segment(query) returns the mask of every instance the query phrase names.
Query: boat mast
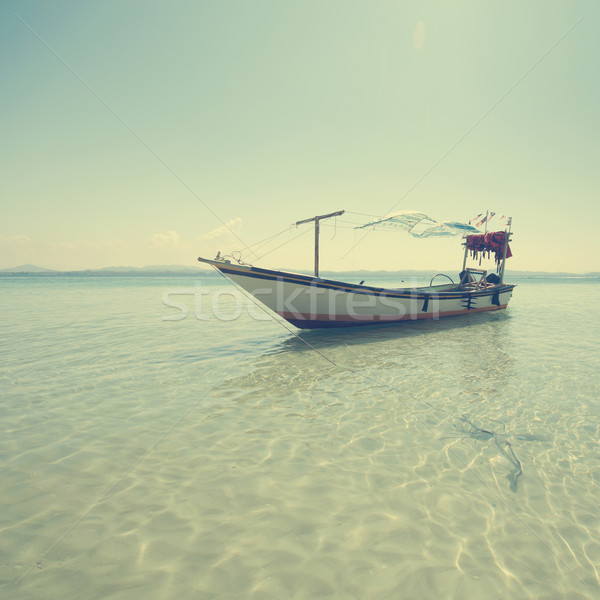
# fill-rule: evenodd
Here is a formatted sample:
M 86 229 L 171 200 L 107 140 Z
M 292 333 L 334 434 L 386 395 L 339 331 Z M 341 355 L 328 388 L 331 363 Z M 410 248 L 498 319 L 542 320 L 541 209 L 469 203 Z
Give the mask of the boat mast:
M 468 247 L 467 236 L 465 236 L 464 241 L 464 248 L 465 246 L 463 260 L 462 271 L 465 271 L 468 254 Z
M 319 277 L 319 232 L 320 228 L 319 224 L 320 220 L 338 216 L 343 214 L 346 211 L 343 210 L 323 215 L 319 215 L 312 218 L 307 219 L 295 222 L 296 226 L 310 222 L 315 221 L 315 254 L 314 265 L 315 277 Z
M 500 272 L 500 284 L 504 283 L 504 275 L 506 259 L 507 250 L 511 234 L 512 217 L 508 217 L 508 228 L 505 232 L 504 249 L 503 253 L 503 257 Z
M 462 269 L 463 272 L 464 270 L 465 272 L 468 255 L 468 248 L 467 237 L 465 234 L 464 241 L 464 247 L 465 245 L 464 253 Z M 485 224 L 485 228 L 484 233 L 487 233 L 488 221 L 489 209 L 486 210 Z M 471 221 L 469 221 L 469 224 L 471 224 Z

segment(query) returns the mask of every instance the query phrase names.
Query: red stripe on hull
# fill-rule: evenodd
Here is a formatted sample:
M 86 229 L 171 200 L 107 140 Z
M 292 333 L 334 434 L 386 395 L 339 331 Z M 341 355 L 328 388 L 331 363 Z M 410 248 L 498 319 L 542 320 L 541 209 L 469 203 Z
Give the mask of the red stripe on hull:
M 507 304 L 502 305 L 442 312 L 428 313 L 421 313 L 401 316 L 389 315 L 339 315 L 281 312 L 277 312 L 282 318 L 296 323 L 303 322 L 309 325 L 312 323 L 326 323 L 330 322 L 354 324 L 364 324 L 384 322 L 393 323 L 391 322 L 409 321 L 433 319 L 483 312 L 501 310 L 506 308 Z

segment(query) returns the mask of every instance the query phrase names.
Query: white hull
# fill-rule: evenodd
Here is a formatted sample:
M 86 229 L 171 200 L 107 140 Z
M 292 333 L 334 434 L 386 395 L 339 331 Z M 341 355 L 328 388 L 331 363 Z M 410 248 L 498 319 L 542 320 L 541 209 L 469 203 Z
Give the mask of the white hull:
M 232 264 L 226 261 L 198 259 L 215 267 L 240 287 L 286 320 L 300 328 L 315 328 L 370 324 L 383 322 L 390 323 L 410 320 L 431 319 L 505 309 L 509 301 L 515 285 L 501 284 L 484 287 L 450 285 L 416 288 L 390 289 L 358 285 L 297 274 Z

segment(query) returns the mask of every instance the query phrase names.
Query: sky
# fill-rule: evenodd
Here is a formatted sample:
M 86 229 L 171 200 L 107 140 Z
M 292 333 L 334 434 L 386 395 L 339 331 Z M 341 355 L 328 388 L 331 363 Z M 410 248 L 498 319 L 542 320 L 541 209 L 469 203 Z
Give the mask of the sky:
M 6 0 L 0 5 L 0 206 L 0 269 L 27 263 L 64 270 L 130 265 L 195 265 L 197 257 L 237 251 L 279 233 L 269 244 L 241 252 L 245 261 L 267 268 L 311 269 L 313 258 L 312 226 L 290 227 L 295 221 L 339 210 L 349 211 L 335 221 L 324 222 L 321 231 L 321 268 L 327 270 L 457 269 L 462 263 L 460 239 L 416 240 L 402 233 L 356 231 L 353 226 L 398 210 L 419 210 L 438 220 L 466 221 L 485 210 L 512 216 L 514 236 L 508 269 L 584 272 L 600 271 L 600 235 L 596 232 L 600 215 L 600 7 L 597 2 L 533 0 L 528 2 L 341 0 L 106 1 L 102 2 Z

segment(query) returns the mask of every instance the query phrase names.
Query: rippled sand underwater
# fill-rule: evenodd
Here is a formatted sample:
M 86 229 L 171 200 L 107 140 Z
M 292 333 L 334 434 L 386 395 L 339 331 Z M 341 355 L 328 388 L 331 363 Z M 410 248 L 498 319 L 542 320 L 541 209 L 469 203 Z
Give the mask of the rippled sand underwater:
M 354 330 L 299 332 L 303 341 L 274 321 L 255 321 L 244 310 L 239 318 L 198 320 L 191 311 L 183 321 L 162 320 L 175 312 L 160 300 L 173 279 L 15 280 L 1 281 L 3 296 L 0 382 L 0 481 L 4 506 L 0 514 L 0 596 L 8 598 L 596 598 L 600 596 L 599 442 L 600 437 L 599 320 L 597 314 L 599 283 L 520 283 L 507 312 Z M 223 317 L 235 310 L 233 297 L 222 297 Z

